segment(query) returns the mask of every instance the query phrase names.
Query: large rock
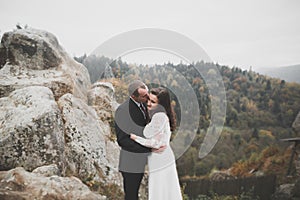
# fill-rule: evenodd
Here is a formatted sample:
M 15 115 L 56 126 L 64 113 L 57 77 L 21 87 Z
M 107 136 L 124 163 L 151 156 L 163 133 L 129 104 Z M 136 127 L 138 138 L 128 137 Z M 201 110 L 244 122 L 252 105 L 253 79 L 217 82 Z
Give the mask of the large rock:
M 115 132 L 111 128 L 113 124 L 113 118 L 114 112 L 119 105 L 115 99 L 115 92 L 114 88 L 111 83 L 105 82 L 95 82 L 92 86 L 88 93 L 88 105 L 95 109 L 99 120 L 103 122 L 102 127 L 106 127 L 103 133 L 105 136 L 105 145 L 107 153 L 105 157 L 111 165 L 109 170 L 114 172 L 118 174 L 118 163 L 120 148 L 116 141 L 116 136 Z
M 65 152 L 67 173 L 75 174 L 83 180 L 92 179 L 99 181 L 111 181 L 120 183 L 119 174 L 117 168 L 117 160 L 118 156 L 115 152 L 119 152 L 117 148 L 117 144 L 111 141 L 108 136 L 111 132 L 109 124 L 102 122 L 97 115 L 96 111 L 82 100 L 73 96 L 72 94 L 66 94 L 59 99 L 58 103 L 61 110 L 65 128 Z M 110 155 L 114 155 L 115 159 L 110 159 Z
M 44 167 L 34 170 L 35 173 L 53 177 L 58 174 L 65 176 L 76 176 L 93 189 L 105 187 L 121 188 L 122 181 L 118 168 L 119 147 L 111 130 L 111 125 L 116 104 L 114 100 L 114 89 L 111 84 L 107 83 L 98 84 L 91 89 L 89 75 L 86 68 L 72 59 L 61 47 L 54 36 L 48 32 L 32 29 L 24 29 L 6 33 L 2 36 L 0 47 L 0 170 L 10 170 L 17 167 L 22 167 L 26 170 L 31 171 L 36 168 L 45 165 L 51 165 L 48 167 Z M 10 192 L 6 190 L 5 194 L 10 193 L 4 198 L 19 199 L 35 199 L 35 196 L 30 196 L 28 192 L 19 198 L 15 189 Z M 46 190 L 50 190 L 53 182 L 49 184 L 44 184 L 43 180 L 37 179 L 36 185 L 39 180 Z M 61 199 L 50 192 L 50 196 L 37 199 Z M 86 199 L 97 199 L 87 195 Z M 82 199 L 78 193 L 78 197 L 73 199 Z M 29 182 L 35 180 L 29 178 Z M 60 178 L 55 180 L 61 182 Z
M 49 176 L 45 176 L 39 173 L 31 173 L 24 170 L 24 168 L 19 167 L 8 171 L 0 171 L 0 199 L 5 200 L 30 200 L 34 199 L 47 200 L 75 200 L 73 199 L 82 200 L 104 200 L 107 198 L 99 194 L 93 192 L 77 178 L 73 176 L 69 177 L 62 177 L 55 175 Z
M 37 168 L 32 171 L 32 173 L 34 173 L 42 175 L 46 177 L 55 176 L 55 175 L 59 176 L 60 175 L 60 171 L 57 166 L 56 164 L 52 164 L 50 165 L 42 166 Z
M 64 94 L 67 93 L 71 93 L 80 98 L 86 101 L 87 99 L 87 91 L 90 87 L 90 80 L 88 70 L 69 56 L 59 44 L 57 38 L 49 32 L 33 29 L 18 29 L 4 34 L 1 40 L 0 49 L 0 98 L 7 96 L 13 91 L 17 89 L 32 85 L 42 85 L 50 88 L 53 92 L 56 100 Z
M 115 91 L 114 88 L 111 83 L 105 82 L 97 82 L 93 84 L 91 88 L 88 92 L 88 105 L 92 106 L 97 112 L 98 115 L 101 120 L 106 121 L 112 121 L 114 112 L 119 104 L 116 101 L 114 95 Z
M 9 95 L 8 97 L 0 98 L 0 152 L 0 170 L 4 170 L 11 169 L 18 166 L 23 166 L 28 170 L 32 170 L 39 166 L 47 164 L 56 163 L 62 171 L 63 166 L 64 140 L 64 129 L 60 111 L 56 103 L 52 92 L 49 88 L 40 86 L 31 86 L 25 88 L 16 90 Z

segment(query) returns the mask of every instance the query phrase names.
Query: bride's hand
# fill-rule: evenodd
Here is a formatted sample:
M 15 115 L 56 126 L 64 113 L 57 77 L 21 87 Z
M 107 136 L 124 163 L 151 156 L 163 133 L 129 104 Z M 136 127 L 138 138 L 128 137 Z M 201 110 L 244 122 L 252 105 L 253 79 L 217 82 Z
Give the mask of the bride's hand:
M 130 136 L 131 139 L 134 140 L 136 139 L 136 135 L 131 133 Z
M 154 149 L 153 147 L 152 152 L 157 153 L 161 153 L 166 149 L 167 145 L 164 145 L 158 148 L 159 149 Z

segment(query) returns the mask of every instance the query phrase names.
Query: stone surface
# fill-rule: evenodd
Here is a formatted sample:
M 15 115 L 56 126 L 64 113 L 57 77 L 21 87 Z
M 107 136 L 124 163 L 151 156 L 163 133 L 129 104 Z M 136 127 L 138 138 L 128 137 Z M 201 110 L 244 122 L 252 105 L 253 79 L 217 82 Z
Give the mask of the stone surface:
M 0 199 L 103 199 L 89 192 L 85 194 L 85 186 L 81 186 L 81 181 L 94 188 L 116 185 L 121 189 L 122 179 L 118 169 L 119 147 L 116 142 L 111 127 L 113 114 L 117 104 L 114 100 L 114 89 L 110 83 L 98 83 L 91 88 L 89 76 L 86 68 L 72 59 L 63 49 L 53 35 L 45 31 L 33 29 L 21 29 L 6 33 L 2 36 L 0 48 L 0 171 L 1 177 L 0 188 Z M 24 180 L 26 176 L 26 183 L 17 183 L 14 179 L 19 176 Z M 33 173 L 26 172 L 21 173 L 24 169 Z
M 108 121 L 112 121 L 114 112 L 118 106 L 119 105 L 116 101 L 114 97 L 114 89 L 111 83 L 105 82 L 97 82 L 93 84 L 91 88 L 88 92 L 88 105 L 92 106 L 97 112 L 97 113 L 101 120 Z
M 86 101 L 87 96 L 86 95 L 87 91 L 90 87 L 90 80 L 88 70 L 69 56 L 59 44 L 57 38 L 52 34 L 45 31 L 30 28 L 28 29 L 19 29 L 9 32 L 4 33 L 0 45 L 0 67 L 1 71 L 0 76 L 0 98 L 7 96 L 14 90 L 33 85 L 40 85 L 48 87 L 52 90 L 56 99 L 57 99 L 66 93 L 71 93 L 78 97 L 79 97 Z
M 52 92 L 49 88 L 41 86 L 31 86 L 25 88 L 16 90 L 9 95 L 8 97 L 0 98 L 0 152 L 0 170 L 4 170 L 11 169 L 18 166 L 23 166 L 28 170 L 32 170 L 39 166 L 47 164 L 56 163 L 62 171 L 63 166 L 64 138 L 64 131 L 63 122 L 57 105 Z
M 105 131 L 103 133 L 105 137 L 106 149 L 106 158 L 111 165 L 112 166 L 108 169 L 115 172 L 118 171 L 118 163 L 120 148 L 116 141 L 116 136 L 113 130 L 110 129 L 113 124 L 113 116 L 115 111 L 119 104 L 115 101 L 115 92 L 114 88 L 111 83 L 107 82 L 95 82 L 92 86 L 88 93 L 88 105 L 92 107 L 96 112 L 99 120 L 105 124 L 101 127 L 105 127 Z
M 117 158 L 119 157 L 113 152 L 117 151 L 117 144 L 113 144 L 106 135 L 110 135 L 111 130 L 109 124 L 102 122 L 97 115 L 96 111 L 82 100 L 73 96 L 72 94 L 66 94 L 60 98 L 58 102 L 60 108 L 62 112 L 62 116 L 64 121 L 65 133 L 65 149 L 66 169 L 68 173 L 75 174 L 83 180 L 94 179 L 98 181 L 102 180 L 103 181 L 114 179 L 119 176 L 117 169 L 117 160 L 115 159 L 108 159 L 107 155 L 113 155 Z
M 32 173 L 34 173 L 42 175 L 48 177 L 56 175 L 58 176 L 60 175 L 60 171 L 56 164 L 50 164 L 52 165 L 42 166 L 37 168 L 32 171 Z
M 55 175 L 48 177 L 38 173 L 31 173 L 25 170 L 21 167 L 19 167 L 8 171 L 0 171 L 0 199 L 4 200 L 8 200 L 12 199 L 17 200 L 30 200 L 34 199 L 47 200 L 75 200 L 73 199 L 82 200 L 104 200 L 108 198 L 99 194 L 93 192 L 76 177 L 62 177 Z

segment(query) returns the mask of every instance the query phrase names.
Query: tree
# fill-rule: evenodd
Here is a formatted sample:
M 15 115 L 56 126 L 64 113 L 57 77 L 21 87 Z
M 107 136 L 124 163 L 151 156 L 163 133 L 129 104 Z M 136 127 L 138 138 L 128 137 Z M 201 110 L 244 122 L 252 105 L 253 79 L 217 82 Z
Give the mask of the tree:
M 267 80 L 266 88 L 264 88 L 268 91 L 270 91 L 272 89 L 271 82 L 270 80 Z
M 252 138 L 256 138 L 258 141 L 259 137 L 259 132 L 257 128 L 254 128 L 254 129 L 252 133 Z

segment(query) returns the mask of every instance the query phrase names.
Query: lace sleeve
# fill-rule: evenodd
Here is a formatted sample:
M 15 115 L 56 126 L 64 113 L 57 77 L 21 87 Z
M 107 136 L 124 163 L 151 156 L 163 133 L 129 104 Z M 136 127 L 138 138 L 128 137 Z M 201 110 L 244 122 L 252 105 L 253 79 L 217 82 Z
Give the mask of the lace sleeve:
M 143 133 L 146 138 L 141 137 L 137 136 L 135 140 L 137 142 L 144 146 L 154 148 L 158 148 L 166 144 L 165 134 L 164 131 L 165 123 L 169 122 L 168 121 L 168 118 L 166 114 L 162 112 L 154 114 L 150 123 L 146 125 L 145 129 L 144 129 Z
M 146 125 L 145 129 L 144 127 L 143 135 L 147 138 L 151 138 L 160 133 L 162 133 L 164 128 L 165 124 L 166 123 L 168 122 L 168 118 L 166 114 L 162 112 L 160 112 L 155 114 L 154 114 L 152 118 L 150 123 Z
M 163 135 L 159 134 L 157 135 L 152 138 L 150 138 L 146 139 L 139 136 L 136 136 L 136 137 L 135 141 L 139 143 L 144 146 L 154 148 L 158 148 L 162 146 L 163 144 L 164 146 L 164 142 L 161 137 Z

